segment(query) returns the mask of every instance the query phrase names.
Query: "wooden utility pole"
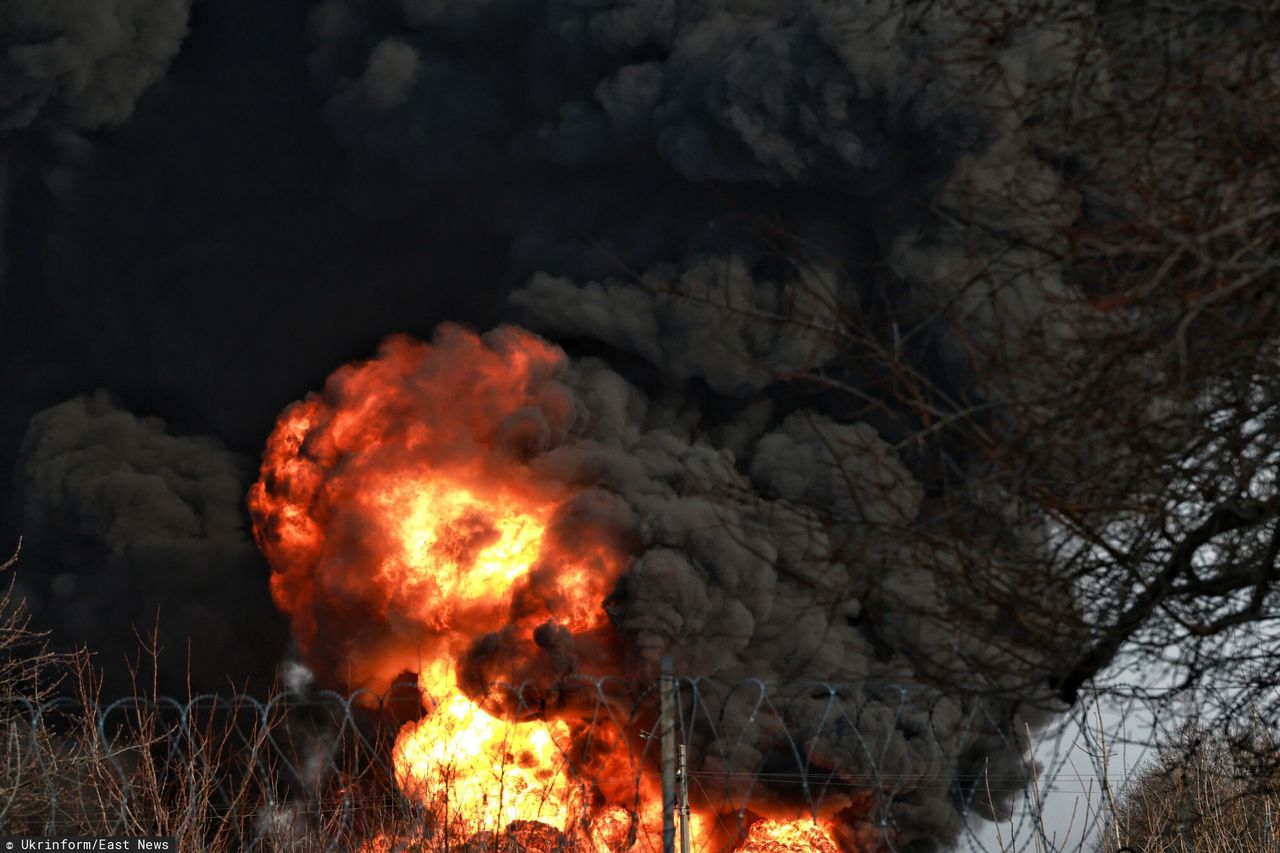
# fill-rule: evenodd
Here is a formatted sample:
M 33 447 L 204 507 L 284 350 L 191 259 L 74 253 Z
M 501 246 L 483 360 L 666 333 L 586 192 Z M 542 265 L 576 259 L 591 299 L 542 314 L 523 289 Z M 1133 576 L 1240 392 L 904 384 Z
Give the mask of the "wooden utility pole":
M 675 853 L 675 803 L 676 799 L 675 746 L 675 681 L 672 669 L 672 659 L 665 655 L 661 661 L 660 694 L 660 719 L 658 729 L 660 740 L 660 766 L 663 801 L 663 853 Z
M 681 742 L 678 746 L 678 758 L 677 771 L 681 838 L 680 847 L 681 853 L 691 853 L 691 836 L 690 813 L 688 790 L 686 745 Z

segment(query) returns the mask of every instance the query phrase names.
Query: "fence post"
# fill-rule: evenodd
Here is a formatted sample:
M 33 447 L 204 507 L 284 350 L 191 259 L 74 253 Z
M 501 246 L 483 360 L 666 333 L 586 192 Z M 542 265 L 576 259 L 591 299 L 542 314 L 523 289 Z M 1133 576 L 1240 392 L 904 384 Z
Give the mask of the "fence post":
M 681 853 L 691 853 L 691 837 L 690 814 L 687 779 L 687 751 L 685 743 L 681 743 L 677 745 L 678 751 L 678 763 L 677 772 L 679 796 L 680 830 L 681 830 L 680 849 Z
M 663 802 L 663 853 L 675 853 L 675 830 L 674 817 L 676 792 L 675 771 L 674 678 L 672 668 L 672 659 L 665 655 L 661 661 L 660 694 L 660 720 L 659 724 L 660 746 L 660 766 Z

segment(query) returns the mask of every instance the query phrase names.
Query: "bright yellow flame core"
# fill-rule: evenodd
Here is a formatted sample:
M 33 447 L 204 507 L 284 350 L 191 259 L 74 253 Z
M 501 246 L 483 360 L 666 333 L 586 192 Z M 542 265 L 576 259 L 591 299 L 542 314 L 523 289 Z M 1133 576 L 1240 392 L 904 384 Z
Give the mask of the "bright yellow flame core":
M 563 831 L 571 825 L 576 805 L 575 789 L 565 772 L 565 754 L 570 747 L 570 728 L 561 721 L 510 722 L 493 717 L 455 689 L 428 716 L 401 729 L 393 751 L 396 781 L 405 795 L 430 806 L 450 824 L 471 832 L 504 827 L 517 820 L 538 820 Z
M 806 819 L 790 821 L 763 818 L 750 826 L 746 842 L 738 849 L 743 853 L 838 853 L 838 848 L 826 826 Z
M 564 832 L 580 812 L 581 795 L 564 766 L 571 741 L 568 724 L 558 720 L 513 721 L 496 718 L 463 693 L 447 660 L 426 661 L 418 681 L 429 715 L 402 728 L 392 752 L 397 782 L 405 795 L 428 806 L 450 826 L 463 833 L 500 829 L 517 820 L 541 821 Z M 499 492 L 482 496 L 443 478 L 395 482 L 375 493 L 374 500 L 395 544 L 381 562 L 380 572 L 398 604 L 425 625 L 465 640 L 505 619 L 513 587 L 538 563 L 544 546 L 545 530 L 554 506 Z M 567 599 L 562 621 L 581 628 L 599 621 L 599 604 L 587 595 Z M 491 615 L 500 621 L 488 626 Z
M 447 631 L 456 628 L 456 617 L 476 607 L 491 607 L 507 599 L 514 584 L 528 573 L 539 557 L 551 509 L 504 494 L 479 496 L 469 490 L 441 480 L 423 479 L 392 483 L 372 497 L 381 517 L 388 520 L 389 535 L 396 544 L 382 559 L 379 572 L 396 597 L 418 619 L 433 629 Z

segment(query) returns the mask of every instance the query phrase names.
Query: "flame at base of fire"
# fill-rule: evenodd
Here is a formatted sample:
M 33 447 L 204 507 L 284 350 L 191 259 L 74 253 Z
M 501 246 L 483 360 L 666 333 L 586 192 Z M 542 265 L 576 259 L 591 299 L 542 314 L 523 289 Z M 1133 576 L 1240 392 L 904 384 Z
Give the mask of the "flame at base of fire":
M 765 818 L 753 824 L 748 831 L 748 836 L 744 844 L 738 848 L 737 853 L 838 853 L 839 849 L 826 827 L 808 820 L 786 821 Z
M 562 720 L 511 721 L 495 717 L 461 692 L 450 676 L 447 682 L 435 671 L 435 684 L 447 683 L 450 689 L 425 718 L 404 725 L 392 750 L 396 782 L 403 794 L 434 815 L 434 843 L 412 849 L 452 849 L 469 839 L 497 838 L 498 849 L 543 853 L 536 843 L 528 845 L 530 831 L 545 826 L 550 845 L 544 853 L 612 853 L 628 849 L 661 849 L 662 812 L 660 791 L 647 789 L 639 815 L 616 803 L 590 810 L 588 786 L 575 778 L 569 759 L 572 748 L 571 728 Z M 767 818 L 755 821 L 734 853 L 840 853 L 827 826 L 804 819 L 791 821 Z M 690 817 L 695 850 L 705 853 L 719 848 L 711 840 L 715 818 L 694 810 Z M 391 850 L 386 836 L 371 840 L 363 848 L 364 853 Z M 522 837 L 503 847 L 498 841 L 517 830 Z
M 581 798 L 565 771 L 566 753 L 571 745 L 568 726 L 562 721 L 510 722 L 492 716 L 459 691 L 445 697 L 429 716 L 404 726 L 392 751 L 397 783 L 407 797 L 430 807 L 441 819 L 466 831 L 504 827 L 516 821 L 539 821 L 562 831 L 571 826 Z

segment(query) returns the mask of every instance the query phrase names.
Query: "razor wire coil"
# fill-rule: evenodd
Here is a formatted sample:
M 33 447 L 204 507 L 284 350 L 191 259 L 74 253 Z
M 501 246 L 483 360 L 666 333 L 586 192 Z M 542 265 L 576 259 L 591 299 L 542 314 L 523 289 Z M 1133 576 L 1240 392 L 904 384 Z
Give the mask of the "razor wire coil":
M 218 824 L 228 849 L 288 849 L 279 839 L 292 826 L 325 827 L 337 837 L 353 838 L 367 818 L 392 812 L 413 817 L 415 806 L 396 788 L 390 750 L 402 720 L 427 710 L 399 707 L 411 703 L 398 683 L 387 694 L 323 690 L 258 697 L 205 694 L 186 699 L 131 696 L 98 703 L 62 697 L 40 702 L 14 696 L 2 701 L 10 751 L 31 755 L 47 795 L 46 821 L 38 830 L 51 835 L 89 826 L 122 833 L 145 822 L 147 803 L 164 794 L 186 804 L 188 821 Z M 725 837 L 744 837 L 760 802 L 786 797 L 798 806 L 796 819 L 833 814 L 831 803 L 859 797 L 871 804 L 860 831 L 875 849 L 896 850 L 904 834 L 895 806 L 925 797 L 950 803 L 960 823 L 960 845 L 978 846 L 982 827 L 974 818 L 994 788 L 1009 796 L 1043 788 L 1086 796 L 1099 775 L 1059 766 L 1046 773 L 1028 756 L 1030 742 L 977 696 L 960 703 L 915 703 L 911 691 L 899 685 L 838 685 L 817 683 L 784 693 L 759 678 L 728 684 L 693 678 L 676 679 L 675 737 L 700 759 L 688 773 L 701 803 L 708 804 Z M 577 745 L 610 736 L 626 746 L 636 805 L 644 796 L 640 778 L 657 767 L 657 684 L 610 678 L 576 680 L 577 718 L 586 723 Z M 78 796 L 71 746 L 92 756 L 96 773 L 108 772 L 115 802 L 86 802 Z M 496 684 L 490 689 L 506 699 L 513 717 L 542 720 L 544 697 L 528 685 Z M 998 769 L 957 763 L 956 749 L 979 742 L 1008 759 Z M 1018 819 L 1029 849 L 1042 848 L 1033 825 L 1041 816 L 1030 808 Z M 822 755 L 821 745 L 838 742 L 847 756 L 843 764 Z

